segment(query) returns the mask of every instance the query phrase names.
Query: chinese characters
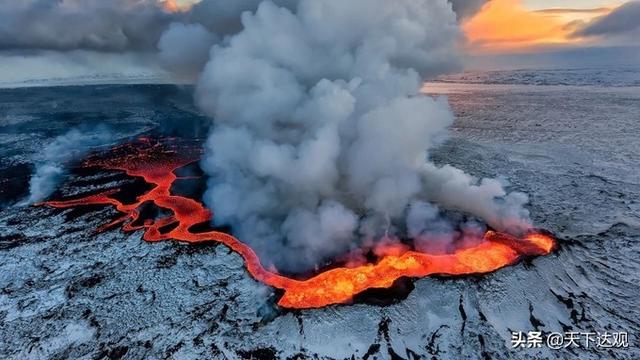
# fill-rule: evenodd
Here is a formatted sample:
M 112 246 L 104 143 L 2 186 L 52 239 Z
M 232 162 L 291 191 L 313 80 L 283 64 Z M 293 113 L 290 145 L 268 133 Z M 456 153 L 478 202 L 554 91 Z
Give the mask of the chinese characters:
M 529 348 L 529 349 L 545 347 L 556 350 L 564 348 L 577 348 L 620 349 L 629 347 L 629 339 L 628 332 L 568 332 L 560 333 L 558 332 L 544 333 L 540 331 L 531 331 L 527 332 L 517 331 L 511 333 L 511 345 L 513 349 L 522 348 Z

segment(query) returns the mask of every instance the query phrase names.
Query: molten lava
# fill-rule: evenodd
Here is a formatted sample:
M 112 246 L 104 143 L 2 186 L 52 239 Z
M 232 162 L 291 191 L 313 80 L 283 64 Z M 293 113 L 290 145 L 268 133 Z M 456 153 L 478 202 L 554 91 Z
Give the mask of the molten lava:
M 257 280 L 284 292 L 278 303 L 283 308 L 316 308 L 334 304 L 348 303 L 357 295 L 368 289 L 389 288 L 397 280 L 404 277 L 423 277 L 434 274 L 447 275 L 465 275 L 491 272 L 514 263 L 523 256 L 535 256 L 548 254 L 556 247 L 554 238 L 541 233 L 532 233 L 521 239 L 505 234 L 488 231 L 481 243 L 472 247 L 457 250 L 449 254 L 437 255 L 413 251 L 403 248 L 399 251 L 389 251 L 375 263 L 348 268 L 342 267 L 322 272 L 306 280 L 296 280 L 265 269 L 256 253 L 248 246 L 229 234 L 216 231 L 194 232 L 193 228 L 197 225 L 210 222 L 213 215 L 202 203 L 189 198 L 171 194 L 171 187 L 178 178 L 175 171 L 197 161 L 201 153 L 193 148 L 181 148 L 180 152 L 159 142 L 142 137 L 139 143 L 126 145 L 113 149 L 108 159 L 90 158 L 84 166 L 125 172 L 128 176 L 141 178 L 154 187 L 140 196 L 130 205 L 114 198 L 120 189 L 115 189 L 73 200 L 48 202 L 41 204 L 56 208 L 69 208 L 86 205 L 111 205 L 124 215 L 97 230 L 102 232 L 121 224 L 124 231 L 144 230 L 143 239 L 150 242 L 174 240 L 192 243 L 209 242 L 213 241 L 225 244 L 244 259 L 248 272 Z M 149 202 L 173 214 L 138 224 L 142 205 Z

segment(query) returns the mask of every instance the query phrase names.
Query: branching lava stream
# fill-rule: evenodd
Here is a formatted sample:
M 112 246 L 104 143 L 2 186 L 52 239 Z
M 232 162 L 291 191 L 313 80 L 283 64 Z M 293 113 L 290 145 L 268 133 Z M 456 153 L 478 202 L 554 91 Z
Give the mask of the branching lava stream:
M 154 188 L 136 198 L 135 202 L 127 204 L 113 197 L 120 189 L 115 189 L 73 200 L 61 201 L 51 201 L 41 204 L 56 208 L 70 208 L 87 205 L 113 205 L 123 216 L 97 230 L 101 232 L 120 225 L 126 232 L 144 230 L 143 239 L 150 242 L 173 240 L 194 243 L 215 241 L 226 245 L 243 258 L 248 272 L 257 280 L 272 287 L 284 290 L 278 304 L 286 308 L 317 308 L 333 304 L 349 303 L 357 294 L 369 289 L 391 287 L 394 282 L 403 277 L 423 277 L 434 274 L 449 275 L 465 275 L 491 272 L 514 263 L 524 256 L 535 256 L 549 254 L 555 247 L 557 242 L 551 237 L 541 233 L 532 233 L 521 239 L 489 230 L 480 244 L 448 254 L 437 255 L 408 250 L 384 256 L 376 264 L 367 264 L 351 268 L 341 267 L 325 271 L 305 280 L 296 280 L 268 270 L 263 267 L 257 254 L 248 246 L 229 234 L 216 231 L 198 233 L 191 230 L 195 225 L 209 222 L 213 215 L 201 202 L 185 197 L 171 194 L 171 187 L 178 178 L 175 171 L 198 160 L 201 153 L 192 148 L 176 150 L 148 138 L 141 138 L 139 143 L 123 145 L 112 150 L 108 158 L 90 158 L 83 166 L 122 171 L 132 177 L 141 177 Z M 172 215 L 154 220 L 146 220 L 142 225 L 135 225 L 140 216 L 140 207 L 149 201 L 161 208 L 170 211 Z M 169 232 L 160 231 L 172 226 Z

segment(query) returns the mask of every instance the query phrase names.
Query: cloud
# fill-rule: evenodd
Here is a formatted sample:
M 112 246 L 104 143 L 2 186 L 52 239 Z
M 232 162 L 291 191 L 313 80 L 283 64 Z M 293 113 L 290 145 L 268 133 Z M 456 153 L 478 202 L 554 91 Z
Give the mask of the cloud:
M 209 51 L 213 45 L 219 43 L 229 36 L 241 31 L 243 27 L 241 14 L 245 12 L 254 12 L 263 0 L 202 0 L 183 13 L 177 21 L 171 24 L 166 31 L 162 34 L 158 43 L 159 57 L 161 63 L 176 79 L 195 82 L 197 76 L 202 70 L 209 57 Z M 298 0 L 272 0 L 276 5 L 292 9 L 296 7 Z
M 492 0 L 482 7 L 479 13 L 463 22 L 463 27 L 468 38 L 470 52 L 477 53 L 542 52 L 551 49 L 566 49 L 584 46 L 605 45 L 624 45 L 600 40 L 607 36 L 611 37 L 616 32 L 631 34 L 638 28 L 638 1 L 625 4 L 615 9 L 605 7 L 593 8 L 558 8 L 542 9 L 533 11 L 527 8 L 522 0 Z
M 222 36 L 234 34 L 238 32 L 242 29 L 241 14 L 246 11 L 254 12 L 264 0 L 236 0 L 232 1 L 226 0 L 202 0 L 194 5 L 187 16 L 188 20 L 202 25 L 212 32 Z M 296 7 L 298 0 L 272 0 L 276 5 L 291 9 Z
M 623 35 L 640 34 L 640 1 L 632 1 L 622 5 L 606 15 L 598 18 L 589 23 L 573 35 L 578 36 L 583 36 L 587 37 L 594 36 L 616 36 Z M 635 37 L 636 42 L 639 38 Z
M 158 43 L 159 57 L 161 64 L 178 78 L 191 79 L 195 79 L 208 60 L 209 56 L 209 50 L 213 44 L 219 42 L 219 36 L 198 23 L 194 24 L 172 23 L 168 29 L 162 35 Z
M 588 9 L 562 8 L 554 8 L 531 11 L 526 8 L 521 0 L 492 0 L 476 15 L 463 22 L 463 28 L 469 40 L 466 65 L 475 69 L 506 69 L 578 67 L 619 66 L 636 65 L 640 54 L 637 40 L 640 36 L 640 30 L 637 19 L 640 1 L 634 1 L 613 9 L 604 7 Z
M 459 19 L 464 19 L 474 15 L 490 0 L 450 0 L 454 11 L 458 16 Z
M 179 16 L 166 10 L 162 3 L 151 0 L 112 0 L 108 1 L 98 0 L 22 0 L 20 1 L 3 1 L 0 10 L 0 50 L 55 50 L 59 51 L 88 50 L 107 52 L 119 52 L 135 50 L 150 50 L 154 48 L 161 34 L 172 20 Z
M 463 27 L 472 47 L 476 49 L 495 51 L 503 51 L 530 47 L 542 44 L 565 43 L 569 32 L 564 28 L 565 24 L 560 19 L 548 14 L 530 11 L 522 4 L 521 0 L 492 0 L 484 6 L 480 12 L 465 22 Z
M 560 15 L 571 14 L 599 14 L 608 13 L 612 10 L 609 8 L 602 7 L 598 8 L 553 8 L 537 10 L 534 12 L 545 14 L 556 14 Z

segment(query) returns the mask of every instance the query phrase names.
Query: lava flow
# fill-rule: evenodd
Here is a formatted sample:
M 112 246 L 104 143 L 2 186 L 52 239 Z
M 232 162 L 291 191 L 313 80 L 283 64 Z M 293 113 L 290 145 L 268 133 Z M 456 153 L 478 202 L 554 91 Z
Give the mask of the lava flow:
M 195 243 L 216 241 L 224 244 L 244 258 L 248 272 L 257 280 L 275 288 L 283 290 L 283 295 L 277 303 L 284 308 L 316 308 L 334 304 L 348 303 L 357 295 L 368 289 L 390 288 L 396 280 L 405 277 L 423 277 L 434 274 L 445 275 L 462 275 L 488 273 L 512 264 L 524 256 L 535 256 L 548 254 L 556 247 L 554 238 L 541 233 L 533 233 L 519 239 L 509 235 L 490 231 L 485 234 L 482 242 L 477 245 L 442 255 L 437 255 L 407 250 L 384 255 L 378 262 L 354 267 L 341 267 L 322 272 L 306 280 L 293 279 L 265 269 L 256 253 L 247 245 L 230 235 L 219 231 L 195 232 L 194 227 L 211 221 L 213 215 L 201 202 L 182 196 L 172 195 L 171 187 L 178 178 L 175 171 L 197 161 L 201 154 L 193 148 L 177 151 L 158 142 L 143 137 L 138 144 L 129 144 L 113 149 L 108 159 L 92 158 L 85 163 L 85 167 L 97 167 L 108 170 L 122 171 L 132 177 L 140 177 L 153 187 L 130 204 L 115 198 L 120 189 L 115 189 L 73 200 L 63 201 L 51 201 L 41 204 L 56 208 L 69 208 L 86 205 L 111 205 L 124 215 L 98 229 L 100 233 L 121 224 L 123 231 L 144 230 L 143 240 L 152 242 L 171 240 Z M 141 208 L 148 201 L 172 214 L 155 220 L 147 220 L 140 224 Z

